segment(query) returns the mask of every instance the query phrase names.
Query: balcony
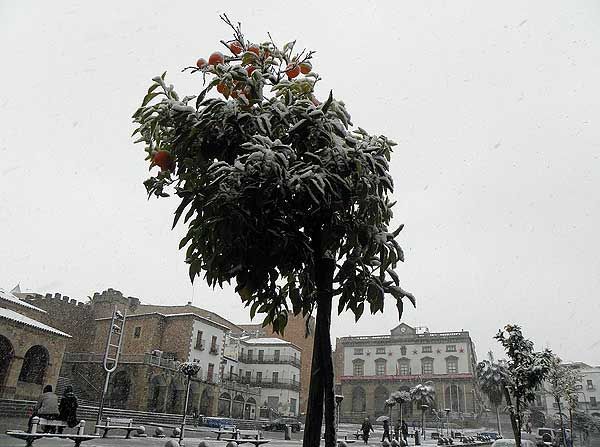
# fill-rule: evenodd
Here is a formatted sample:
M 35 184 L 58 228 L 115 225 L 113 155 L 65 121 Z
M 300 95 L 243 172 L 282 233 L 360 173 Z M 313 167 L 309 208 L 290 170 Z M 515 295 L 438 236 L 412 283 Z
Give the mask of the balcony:
M 249 356 L 245 353 L 237 358 L 239 361 L 248 364 L 289 364 L 301 368 L 300 358 L 288 355 L 278 355 L 280 356 L 270 355 Z
M 263 378 L 259 380 L 255 378 L 240 377 L 236 374 L 228 375 L 230 374 L 224 376 L 223 381 L 230 381 L 251 386 L 252 387 L 273 388 L 282 389 L 287 389 L 297 391 L 299 391 L 300 387 L 300 382 L 296 380 L 288 379 L 282 379 L 272 380 L 272 378 Z

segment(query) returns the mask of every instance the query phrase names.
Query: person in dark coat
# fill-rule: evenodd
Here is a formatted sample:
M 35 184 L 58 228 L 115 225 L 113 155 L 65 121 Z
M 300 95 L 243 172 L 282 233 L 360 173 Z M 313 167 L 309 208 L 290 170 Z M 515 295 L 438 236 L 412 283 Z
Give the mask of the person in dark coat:
M 395 424 L 394 427 L 394 436 L 397 441 L 399 441 L 400 437 L 400 427 L 401 423 L 399 419 L 398 419 Z
M 363 439 L 365 444 L 368 444 L 368 439 L 370 435 L 370 432 L 374 432 L 374 430 L 369 418 L 365 418 L 364 422 L 362 423 L 361 430 L 363 434 Z
M 58 402 L 58 398 L 54 392 L 51 385 L 46 385 L 43 390 L 42 394 L 39 398 L 33 412 L 32 417 L 36 416 L 50 420 L 54 420 L 59 415 Z M 55 433 L 55 426 L 45 426 L 43 431 L 46 433 Z M 31 425 L 31 419 L 30 421 L 30 427 Z
M 391 441 L 390 430 L 390 423 L 388 419 L 385 419 L 383 422 L 383 430 L 382 443 L 387 437 L 388 441 Z
M 409 428 L 406 422 L 403 419 L 401 426 L 402 438 L 403 438 L 405 443 L 409 442 L 408 441 L 408 432 Z
M 78 402 L 76 397 L 73 391 L 73 387 L 69 385 L 65 388 L 63 396 L 59 404 L 59 419 L 66 422 L 69 427 L 72 428 L 76 426 L 79 422 L 77 418 L 76 412 L 78 407 Z M 58 433 L 62 433 L 64 427 L 59 427 Z

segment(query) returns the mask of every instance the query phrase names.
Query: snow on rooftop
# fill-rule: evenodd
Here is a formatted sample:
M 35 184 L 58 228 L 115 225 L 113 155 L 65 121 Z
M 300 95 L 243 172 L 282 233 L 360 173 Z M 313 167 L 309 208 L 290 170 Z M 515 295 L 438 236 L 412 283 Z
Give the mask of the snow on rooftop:
M 38 329 L 56 334 L 65 337 L 71 338 L 71 336 L 50 326 L 44 324 L 38 321 L 18 313 L 10 309 L 0 308 L 0 318 L 7 319 L 19 323 Z
M 243 341 L 248 344 L 291 344 L 290 342 L 278 338 L 270 337 L 264 337 L 260 338 L 244 338 Z
M 46 313 L 46 311 L 21 300 L 12 293 L 0 288 L 0 299 L 16 304 L 20 305 L 24 307 L 38 311 L 42 313 Z

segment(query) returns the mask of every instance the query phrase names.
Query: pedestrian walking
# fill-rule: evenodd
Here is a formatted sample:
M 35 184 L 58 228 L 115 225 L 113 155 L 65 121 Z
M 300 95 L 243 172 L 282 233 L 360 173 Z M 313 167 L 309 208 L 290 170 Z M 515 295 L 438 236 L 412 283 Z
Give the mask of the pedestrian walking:
M 76 397 L 73 391 L 73 387 L 69 385 L 65 389 L 62 397 L 59 404 L 59 419 L 66 422 L 69 428 L 75 427 L 79 422 L 76 414 L 78 406 L 78 402 Z M 58 432 L 60 435 L 63 431 L 63 427 L 59 427 Z
M 364 444 L 368 444 L 368 440 L 370 435 L 370 432 L 374 432 L 373 426 L 372 425 L 368 417 L 363 421 L 361 428 L 363 435 Z
M 401 429 L 402 437 L 407 446 L 408 443 L 408 434 L 409 428 L 406 422 L 403 420 L 401 424 Z
M 383 434 L 381 442 L 382 442 L 387 438 L 391 443 L 390 428 L 390 424 L 389 419 L 385 419 L 383 422 Z
M 58 398 L 54 392 L 51 385 L 46 385 L 43 390 L 43 392 L 40 396 L 37 402 L 30 420 L 30 428 L 31 426 L 33 417 L 38 416 L 50 420 L 54 420 L 59 415 Z M 55 433 L 56 431 L 54 426 L 45 426 L 43 430 L 44 433 Z
M 400 425 L 401 423 L 399 419 L 398 419 L 395 424 L 394 429 L 394 436 L 395 440 L 399 441 L 400 431 Z

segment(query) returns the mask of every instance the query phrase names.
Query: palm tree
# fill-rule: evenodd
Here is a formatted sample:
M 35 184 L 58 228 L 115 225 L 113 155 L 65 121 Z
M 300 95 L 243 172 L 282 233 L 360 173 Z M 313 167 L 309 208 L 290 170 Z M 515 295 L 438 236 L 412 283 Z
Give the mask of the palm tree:
M 398 404 L 399 406 L 399 420 L 401 424 L 403 416 L 403 404 L 407 402 L 411 401 L 411 394 L 406 391 L 395 391 L 390 394 L 390 397 L 386 400 L 386 404 L 390 409 L 390 419 L 392 419 L 392 407 Z
M 425 433 L 425 429 L 424 416 L 426 407 L 433 408 L 435 403 L 435 390 L 432 382 L 429 381 L 424 384 L 418 384 L 411 388 L 410 393 L 413 400 L 419 403 L 422 411 L 422 421 L 421 419 L 422 434 L 424 437 Z
M 490 350 L 488 353 L 488 359 L 484 360 L 477 365 L 477 378 L 478 384 L 481 390 L 487 397 L 490 403 L 495 407 L 498 433 L 502 435 L 499 413 L 499 408 L 503 401 L 504 385 L 504 372 L 505 366 L 502 361 L 496 362 L 495 363 L 493 354 Z

